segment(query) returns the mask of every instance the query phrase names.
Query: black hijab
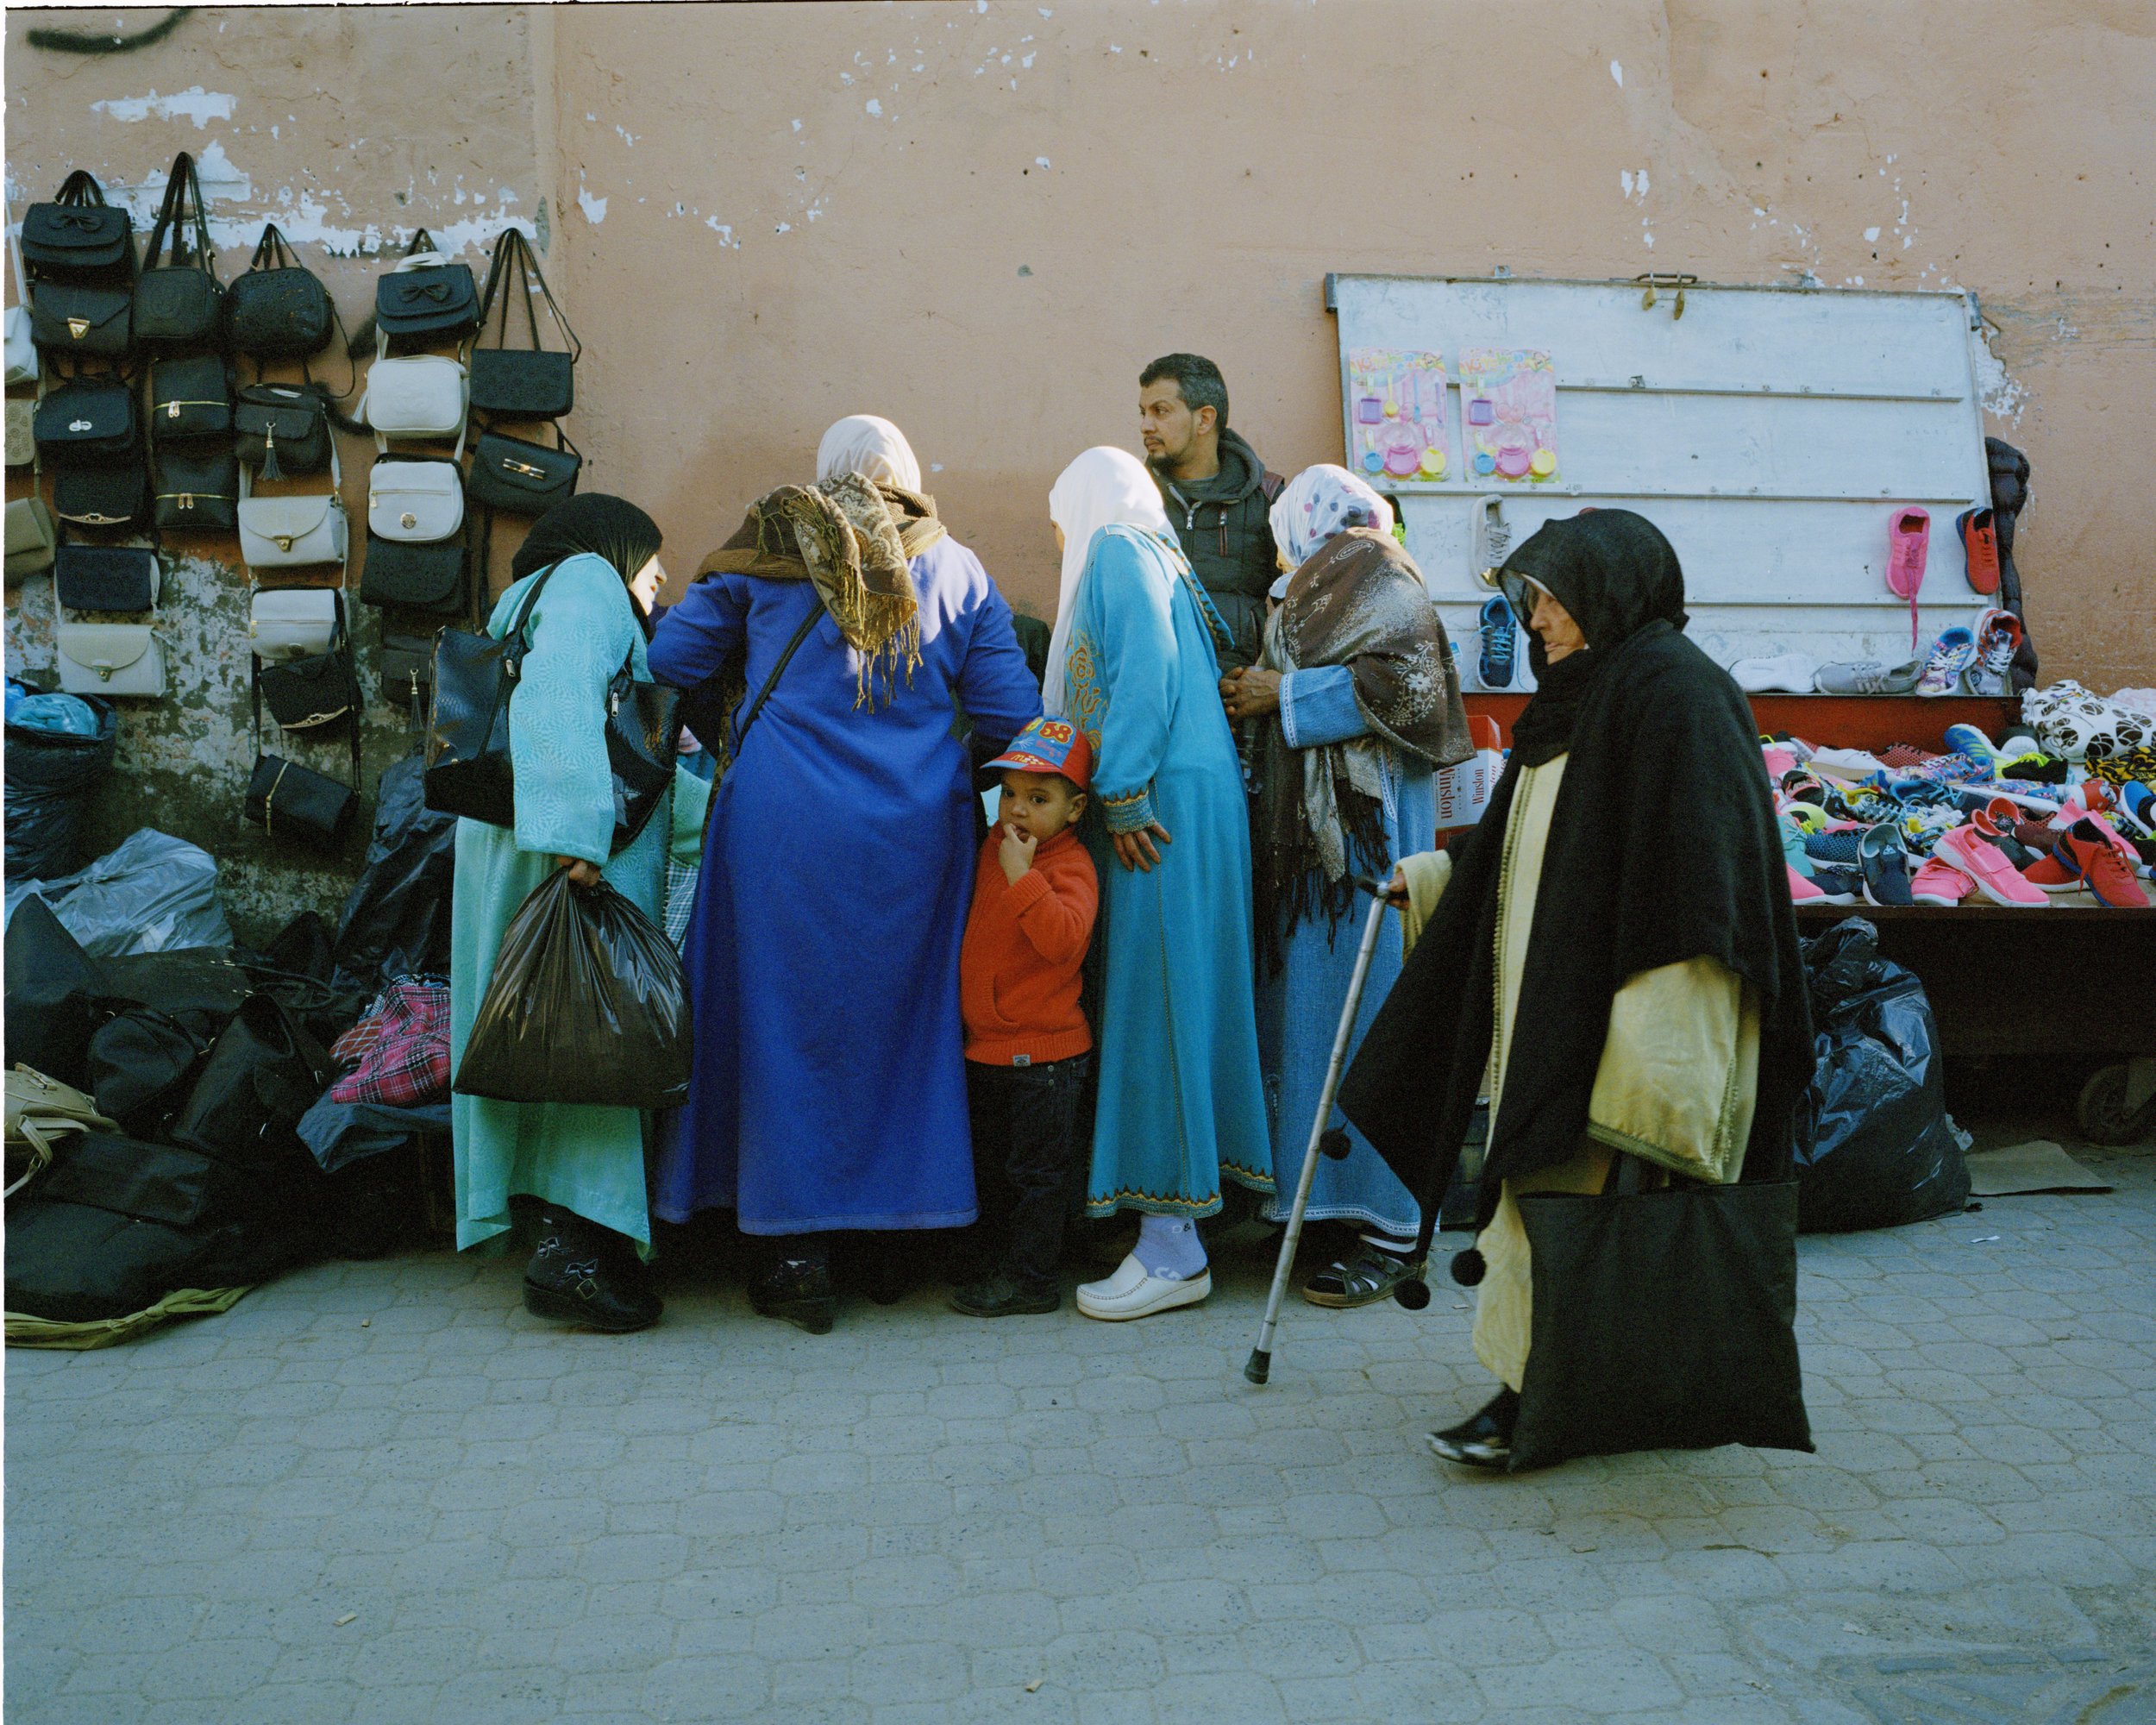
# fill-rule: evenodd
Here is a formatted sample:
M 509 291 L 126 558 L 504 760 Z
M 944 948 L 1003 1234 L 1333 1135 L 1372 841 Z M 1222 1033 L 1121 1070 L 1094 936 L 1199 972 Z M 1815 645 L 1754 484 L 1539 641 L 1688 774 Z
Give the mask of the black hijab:
M 519 580 L 573 555 L 588 553 L 601 557 L 615 569 L 626 587 L 661 547 L 661 533 L 647 512 L 627 500 L 608 493 L 580 493 L 553 507 L 534 523 L 512 560 L 512 579 Z M 651 620 L 631 592 L 630 602 L 648 639 L 651 631 Z
M 1493 1215 L 1502 1182 L 1568 1160 L 1580 1150 L 1614 994 L 1634 975 L 1699 957 L 1713 957 L 1756 990 L 1762 1023 L 1757 1101 L 1742 1178 L 1787 1178 L 1795 1109 L 1814 1063 L 1804 975 L 1777 826 L 1749 706 L 1733 681 L 1683 635 L 1683 574 L 1665 538 L 1629 511 L 1603 511 L 1545 525 L 1508 561 L 1505 574 L 1544 583 L 1580 624 L 1589 644 L 1552 666 L 1515 731 L 1514 755 L 1479 825 L 1455 845 L 1449 884 L 1349 1071 L 1338 1103 L 1422 1202 L 1426 1238 L 1459 1152 L 1489 1057 L 1495 1005 L 1495 939 L 1507 821 L 1523 770 L 1563 753 L 1570 756 L 1551 815 L 1501 1095 L 1479 1190 L 1478 1227 Z
M 1658 619 L 1681 631 L 1687 623 L 1681 565 L 1665 537 L 1650 521 L 1629 510 L 1596 510 L 1545 524 L 1509 557 L 1496 578 L 1524 629 L 1535 607 L 1532 586 L 1548 591 L 1578 624 L 1588 645 L 1551 665 L 1540 638 L 1529 631 L 1530 659 L 1539 686 L 1514 727 L 1513 749 L 1524 766 L 1539 766 L 1567 751 L 1587 693 L 1618 649 Z

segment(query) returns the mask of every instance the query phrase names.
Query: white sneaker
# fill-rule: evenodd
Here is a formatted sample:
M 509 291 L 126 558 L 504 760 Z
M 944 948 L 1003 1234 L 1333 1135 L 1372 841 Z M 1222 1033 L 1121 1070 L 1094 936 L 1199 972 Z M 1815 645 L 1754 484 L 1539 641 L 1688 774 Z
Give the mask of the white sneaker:
M 1817 662 L 1800 653 L 1790 652 L 1776 657 L 1742 659 L 1729 666 L 1730 674 L 1746 693 L 1787 692 L 1796 693 L 1811 693 L 1819 668 Z
M 1172 1279 L 1152 1276 L 1133 1251 L 1106 1280 L 1081 1285 L 1076 1291 L 1076 1308 L 1085 1316 L 1106 1321 L 1126 1320 L 1204 1302 L 1211 1291 L 1210 1265 L 1193 1278 Z

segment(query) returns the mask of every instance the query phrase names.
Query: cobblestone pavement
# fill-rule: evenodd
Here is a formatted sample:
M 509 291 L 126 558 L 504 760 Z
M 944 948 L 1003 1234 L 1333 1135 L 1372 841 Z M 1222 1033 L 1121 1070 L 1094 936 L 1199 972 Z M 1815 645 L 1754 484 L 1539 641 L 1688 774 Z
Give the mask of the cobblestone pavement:
M 9 1353 L 6 1364 L 5 1703 L 11 1725 L 699 1720 L 1142 1725 L 1146 1722 L 1502 1721 L 2124 1725 L 2156 1717 L 2156 1155 L 2076 1151 L 2119 1182 L 2114 1195 L 1991 1200 L 1983 1211 L 1888 1233 L 1803 1241 L 1801 1327 L 1816 1456 L 1726 1450 L 1581 1462 L 1518 1480 L 1449 1471 L 1423 1452 L 1422 1433 L 1484 1398 L 1463 1295 L 1441 1288 L 1429 1312 L 1291 1313 L 1269 1389 L 1239 1377 L 1263 1293 L 1261 1256 L 1225 1261 L 1209 1307 L 1133 1325 L 958 1319 L 924 1292 L 892 1308 L 849 1308 L 824 1339 L 756 1319 L 732 1287 L 675 1293 L 662 1327 L 627 1339 L 556 1334 L 516 1309 L 516 1265 L 433 1253 L 298 1273 L 213 1318 L 102 1353 Z

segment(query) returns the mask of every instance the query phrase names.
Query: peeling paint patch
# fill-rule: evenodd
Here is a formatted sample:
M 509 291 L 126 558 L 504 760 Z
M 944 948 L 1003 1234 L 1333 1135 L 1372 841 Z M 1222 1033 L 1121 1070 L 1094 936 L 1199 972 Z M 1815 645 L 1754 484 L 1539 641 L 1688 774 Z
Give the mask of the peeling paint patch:
M 865 111 L 871 117 L 881 117 L 883 110 L 880 99 L 872 97 L 865 104 Z
M 1877 225 L 1864 229 L 1864 239 L 1868 243 L 1876 243 L 1879 238 L 1882 229 Z
M 1971 361 L 1977 391 L 1984 412 L 2014 424 L 2018 422 L 2028 401 L 2026 388 L 2009 375 L 2004 363 L 1990 347 L 1989 333 L 1971 333 Z
M 580 208 L 588 222 L 594 226 L 601 224 L 606 217 L 609 199 L 603 196 L 594 197 L 584 185 L 580 175 L 577 199 Z
M 1623 70 L 1619 60 L 1614 59 L 1609 64 L 1609 72 L 1615 84 L 1621 89 L 1624 80 Z
M 103 100 L 91 104 L 92 110 L 106 113 L 115 120 L 131 124 L 150 118 L 166 120 L 191 119 L 197 130 L 204 129 L 210 119 L 231 120 L 237 101 L 232 94 L 209 92 L 199 84 L 185 91 L 161 97 L 154 90 L 145 97 Z

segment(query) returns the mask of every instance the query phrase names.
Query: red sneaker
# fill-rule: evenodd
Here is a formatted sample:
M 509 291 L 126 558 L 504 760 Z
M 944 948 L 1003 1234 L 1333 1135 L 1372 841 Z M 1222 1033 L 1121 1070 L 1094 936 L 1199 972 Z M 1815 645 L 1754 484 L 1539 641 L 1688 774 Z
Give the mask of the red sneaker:
M 1956 519 L 1956 530 L 1965 549 L 1968 582 L 1975 592 L 1987 596 L 1996 592 L 2001 585 L 2001 566 L 1996 535 L 1994 511 L 1988 507 L 1966 511 Z
M 2122 857 L 2108 835 L 2092 819 L 2078 820 L 2063 837 L 2060 848 L 2067 851 L 2080 869 L 2084 886 L 2103 904 L 2115 908 L 2149 908 L 2150 901 L 2135 874 Z

